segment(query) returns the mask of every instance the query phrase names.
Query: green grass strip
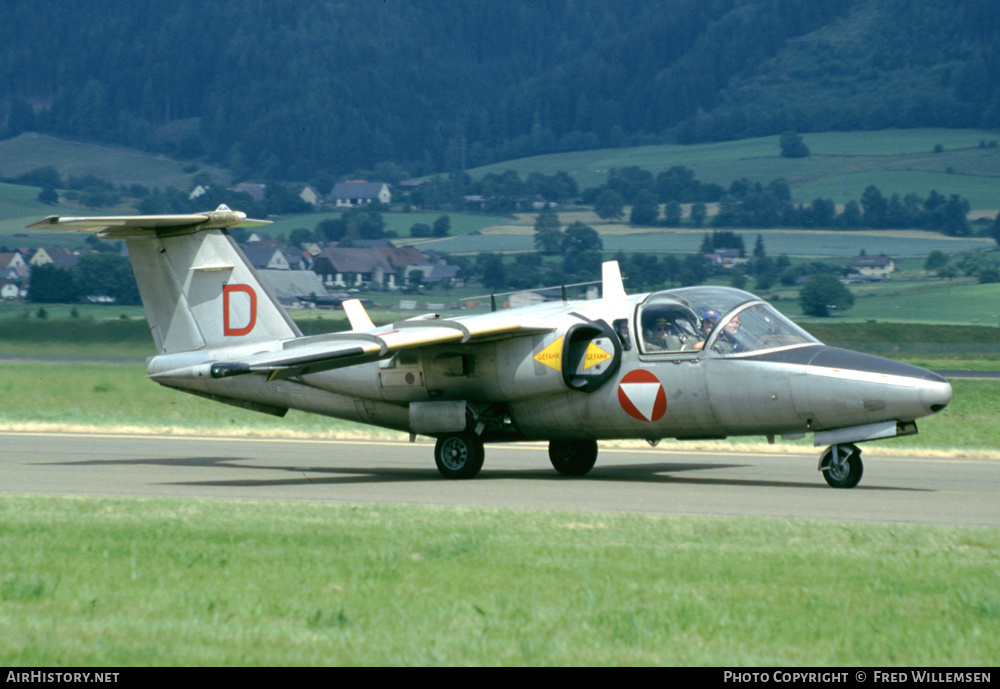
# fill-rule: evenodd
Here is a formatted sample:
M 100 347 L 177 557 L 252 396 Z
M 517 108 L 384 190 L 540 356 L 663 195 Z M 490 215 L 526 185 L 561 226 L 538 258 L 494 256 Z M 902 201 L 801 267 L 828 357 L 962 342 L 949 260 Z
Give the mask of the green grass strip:
M 994 665 L 1000 638 L 1000 530 L 748 519 L 679 518 L 623 514 L 569 514 L 401 507 L 155 500 L 6 497 L 0 503 L 0 664 L 8 665 L 748 665 Z

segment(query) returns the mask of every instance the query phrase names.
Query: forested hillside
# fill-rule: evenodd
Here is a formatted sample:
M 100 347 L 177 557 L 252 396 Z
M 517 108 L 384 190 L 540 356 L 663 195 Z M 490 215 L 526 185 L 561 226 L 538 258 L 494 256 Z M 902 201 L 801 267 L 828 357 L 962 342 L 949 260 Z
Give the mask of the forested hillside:
M 1000 41 L 995 0 L 537 0 L 530 2 L 396 0 L 356 2 L 281 0 L 180 1 L 152 4 L 113 0 L 38 5 L 17 0 L 0 0 L 0 129 L 7 138 L 29 130 L 210 160 L 229 167 L 240 177 L 307 180 L 321 173 L 334 176 L 387 163 L 412 176 L 540 153 L 666 141 L 696 142 L 778 133 L 899 127 L 994 127 L 1000 125 Z

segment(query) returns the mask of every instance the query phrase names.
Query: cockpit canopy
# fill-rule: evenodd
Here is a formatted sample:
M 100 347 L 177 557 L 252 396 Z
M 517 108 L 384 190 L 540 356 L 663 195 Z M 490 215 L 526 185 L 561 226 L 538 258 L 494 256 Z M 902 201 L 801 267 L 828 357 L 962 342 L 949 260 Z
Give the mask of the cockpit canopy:
M 636 320 L 640 350 L 644 353 L 710 351 L 717 355 L 728 356 L 819 343 L 816 339 L 790 321 L 771 306 L 750 293 L 726 287 L 693 287 L 654 293 L 638 306 Z

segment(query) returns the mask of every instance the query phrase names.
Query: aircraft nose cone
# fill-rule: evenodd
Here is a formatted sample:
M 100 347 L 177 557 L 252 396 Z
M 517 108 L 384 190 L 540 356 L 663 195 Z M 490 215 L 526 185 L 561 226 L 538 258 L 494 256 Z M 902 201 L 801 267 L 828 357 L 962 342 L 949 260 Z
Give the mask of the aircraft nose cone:
M 930 412 L 936 413 L 944 409 L 950 402 L 952 398 L 952 387 L 943 377 L 938 380 L 929 380 L 923 381 L 920 391 L 921 401 Z
M 941 411 L 949 404 L 952 398 L 952 389 L 949 383 L 938 374 L 913 365 L 866 354 L 826 346 L 817 352 L 810 362 L 810 365 L 873 374 L 896 380 L 885 391 L 885 399 L 901 418 L 917 418 Z M 875 393 L 872 400 L 881 401 L 883 396 Z M 887 392 L 895 387 L 896 393 Z

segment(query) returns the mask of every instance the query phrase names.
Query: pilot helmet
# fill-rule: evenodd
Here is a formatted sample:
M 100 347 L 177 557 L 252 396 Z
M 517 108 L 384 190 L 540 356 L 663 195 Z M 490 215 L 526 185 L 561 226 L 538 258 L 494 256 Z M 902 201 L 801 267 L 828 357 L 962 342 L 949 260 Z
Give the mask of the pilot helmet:
M 716 325 L 721 317 L 721 314 L 717 311 L 713 309 L 706 309 L 701 315 L 701 324 L 702 330 L 711 329 Z

